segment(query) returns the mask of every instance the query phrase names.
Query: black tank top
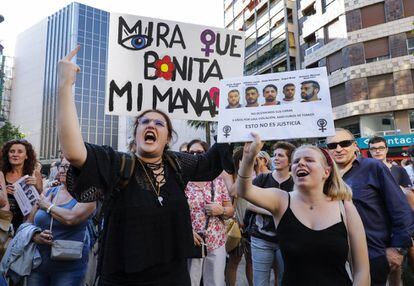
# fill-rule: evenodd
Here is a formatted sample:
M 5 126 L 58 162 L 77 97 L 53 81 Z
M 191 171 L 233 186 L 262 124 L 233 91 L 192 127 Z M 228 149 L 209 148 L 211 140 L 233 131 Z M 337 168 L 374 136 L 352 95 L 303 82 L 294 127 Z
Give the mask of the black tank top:
M 8 199 L 10 207 L 10 211 L 13 213 L 12 224 L 15 232 L 16 230 L 17 232 L 18 227 L 23 223 L 24 217 L 20 209 L 14 196 L 10 194 L 7 194 Z M 6 185 L 13 184 L 5 180 L 5 181 Z
M 277 228 L 278 237 L 285 268 L 282 283 L 283 286 L 296 286 L 300 285 L 315 286 L 332 286 L 353 285 L 346 271 L 345 266 L 348 254 L 348 250 L 347 231 L 341 215 L 341 222 L 335 224 L 323 230 L 312 230 L 301 223 L 296 217 L 290 208 L 290 194 L 288 194 L 288 207 L 286 211 L 283 215 Z

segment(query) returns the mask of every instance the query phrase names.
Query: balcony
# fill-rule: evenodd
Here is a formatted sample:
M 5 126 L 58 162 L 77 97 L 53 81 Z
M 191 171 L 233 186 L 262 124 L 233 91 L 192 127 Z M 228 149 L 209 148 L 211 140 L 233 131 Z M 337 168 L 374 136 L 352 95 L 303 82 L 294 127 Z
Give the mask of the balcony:
M 246 58 L 252 53 L 256 50 L 257 46 L 256 42 L 253 43 L 247 47 L 246 46 L 245 52 L 245 56 Z
M 271 48 L 270 50 L 266 52 L 256 60 L 245 67 L 245 71 L 247 75 L 250 75 L 264 67 L 270 64 L 275 60 L 281 56 L 286 52 L 286 41 L 282 41 L 276 45 Z
M 314 52 L 315 51 L 322 47 L 323 46 L 319 43 L 321 42 L 317 42 L 317 43 L 313 45 L 305 50 L 305 56 L 307 56 Z

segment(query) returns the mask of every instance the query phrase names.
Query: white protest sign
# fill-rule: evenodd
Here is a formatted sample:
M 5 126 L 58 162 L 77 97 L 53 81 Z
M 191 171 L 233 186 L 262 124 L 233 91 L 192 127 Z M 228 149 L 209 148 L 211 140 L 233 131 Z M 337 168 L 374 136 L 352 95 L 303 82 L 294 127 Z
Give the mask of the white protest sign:
M 220 118 L 218 124 L 218 142 L 244 142 L 253 140 L 249 134 L 253 131 L 258 133 L 262 140 L 272 140 L 302 138 L 323 137 L 334 135 L 334 127 L 328 80 L 325 67 L 288 72 L 251 76 L 222 80 L 220 87 Z
M 109 44 L 108 51 L 108 72 L 106 86 L 106 98 L 105 109 L 107 114 L 136 116 L 141 110 L 152 109 L 160 109 L 169 113 L 171 118 L 213 121 L 217 120 L 219 83 L 220 79 L 239 76 L 243 76 L 244 56 L 244 33 L 236 31 L 196 25 L 130 15 L 111 13 L 110 18 Z
M 28 185 L 25 183 L 25 179 L 29 176 L 27 175 L 22 177 L 14 183 L 14 196 L 19 207 L 23 215 L 24 216 L 28 215 L 31 211 L 34 205 L 35 204 L 39 197 L 38 191 L 36 189 L 33 185 Z

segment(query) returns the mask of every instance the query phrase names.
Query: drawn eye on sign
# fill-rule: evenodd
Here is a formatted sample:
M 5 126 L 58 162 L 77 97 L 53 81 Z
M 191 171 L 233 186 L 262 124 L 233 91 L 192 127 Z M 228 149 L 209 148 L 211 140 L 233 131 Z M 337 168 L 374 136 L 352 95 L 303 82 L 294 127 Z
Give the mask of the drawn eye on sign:
M 142 31 L 142 21 L 137 21 L 135 25 L 131 29 L 121 16 L 119 19 L 118 43 L 122 46 L 130 50 L 140 50 L 144 49 L 152 44 L 153 38 L 149 35 L 152 35 L 153 26 L 152 22 L 148 23 L 148 27 L 146 27 L 144 34 Z

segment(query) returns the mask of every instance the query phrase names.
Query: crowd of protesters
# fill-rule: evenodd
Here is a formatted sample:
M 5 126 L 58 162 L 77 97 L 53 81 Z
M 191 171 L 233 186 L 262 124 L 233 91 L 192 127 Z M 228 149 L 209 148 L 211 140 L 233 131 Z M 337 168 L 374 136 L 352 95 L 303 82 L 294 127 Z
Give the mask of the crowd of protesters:
M 79 69 L 71 60 L 77 53 L 79 47 L 59 62 L 58 120 L 57 127 L 61 149 L 59 160 L 51 164 L 49 176 L 42 179 L 41 168 L 32 145 L 25 140 L 12 140 L 2 146 L 0 181 L 0 247 L 2 258 L 0 265 L 0 285 L 173 285 L 212 286 L 237 285 L 239 262 L 244 257 L 246 279 L 249 285 L 270 286 L 272 272 L 275 285 L 401 285 L 402 278 L 412 280 L 414 269 L 414 223 L 413 162 L 401 167 L 387 160 L 388 147 L 385 138 L 373 137 L 369 142 L 369 159 L 359 155 L 354 135 L 346 129 L 337 129 L 335 135 L 327 138 L 325 146 L 302 145 L 297 147 L 286 141 L 276 142 L 270 149 L 272 157 L 266 152 L 258 134 L 252 133 L 253 142 L 235 148 L 231 144 L 218 143 L 208 146 L 206 142 L 196 139 L 181 145 L 178 152 L 171 151 L 169 145 L 177 135 L 167 114 L 159 110 L 146 110 L 136 118 L 129 153 L 122 153 L 110 147 L 84 143 L 80 130 L 72 90 Z M 21 182 L 39 196 L 29 214 L 24 215 L 16 199 L 16 182 Z M 409 155 L 414 163 L 414 148 L 409 148 Z

